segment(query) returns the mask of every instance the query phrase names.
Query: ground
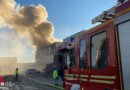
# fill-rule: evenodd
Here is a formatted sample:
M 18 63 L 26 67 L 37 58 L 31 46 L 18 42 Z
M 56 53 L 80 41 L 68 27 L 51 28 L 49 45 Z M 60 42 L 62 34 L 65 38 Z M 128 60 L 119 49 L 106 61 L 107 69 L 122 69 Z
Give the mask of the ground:
M 3 78 L 5 83 L 6 82 L 12 82 L 10 83 L 15 84 L 11 86 L 9 90 L 61 90 L 58 88 L 56 87 L 58 86 L 54 87 L 56 86 L 46 85 L 43 83 L 54 84 L 54 81 L 52 77 L 50 76 L 46 76 L 46 77 L 41 74 L 35 74 L 33 75 L 21 75 L 19 76 L 19 80 L 17 81 L 14 80 L 15 75 L 14 77 L 13 75 L 5 76 Z M 59 80 L 58 84 L 59 83 L 58 87 L 61 87 L 59 88 L 63 89 L 62 86 L 62 82 L 60 78 Z M 39 82 L 42 84 L 37 83 Z

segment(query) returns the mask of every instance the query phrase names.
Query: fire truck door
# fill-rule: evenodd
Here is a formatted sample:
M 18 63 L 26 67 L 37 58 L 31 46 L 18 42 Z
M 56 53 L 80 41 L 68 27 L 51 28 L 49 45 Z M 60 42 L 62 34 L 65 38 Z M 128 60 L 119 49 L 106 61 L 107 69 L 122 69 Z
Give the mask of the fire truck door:
M 89 59 L 89 72 L 88 70 L 89 76 L 89 90 L 95 90 L 96 87 L 96 90 L 110 90 L 114 88 L 117 88 L 116 83 L 116 62 L 115 64 L 116 57 L 115 52 L 117 51 L 113 48 L 115 48 L 114 39 L 114 26 L 113 22 L 112 22 L 108 24 L 104 27 L 100 27 L 101 29 L 96 30 L 89 34 L 89 48 L 90 46 L 89 50 L 90 48 L 89 52 L 90 50 Z
M 79 46 L 79 66 L 80 70 L 79 73 L 80 71 L 79 80 L 81 87 L 81 89 L 85 87 L 83 86 L 86 86 L 88 82 L 88 74 L 87 70 L 88 72 L 87 67 L 87 38 L 86 37 L 82 37 L 82 39 L 80 39 Z

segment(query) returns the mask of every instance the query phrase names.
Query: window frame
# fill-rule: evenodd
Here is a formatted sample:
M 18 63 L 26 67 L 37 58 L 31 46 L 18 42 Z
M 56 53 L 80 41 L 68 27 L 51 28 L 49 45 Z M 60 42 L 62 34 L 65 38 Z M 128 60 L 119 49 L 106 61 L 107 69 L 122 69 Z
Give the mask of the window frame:
M 107 64 L 105 68 L 93 68 L 92 65 L 92 59 L 91 54 L 92 56 L 92 49 L 91 51 L 92 47 L 91 48 L 92 41 L 92 37 L 100 34 L 106 32 L 106 39 L 107 43 L 106 41 L 107 52 L 107 56 L 108 54 L 108 45 L 107 32 L 105 29 L 104 31 L 103 31 L 96 33 L 95 33 L 90 36 L 90 68 L 95 70 L 99 69 L 97 70 L 103 70 L 108 68 L 108 56 L 107 57 Z

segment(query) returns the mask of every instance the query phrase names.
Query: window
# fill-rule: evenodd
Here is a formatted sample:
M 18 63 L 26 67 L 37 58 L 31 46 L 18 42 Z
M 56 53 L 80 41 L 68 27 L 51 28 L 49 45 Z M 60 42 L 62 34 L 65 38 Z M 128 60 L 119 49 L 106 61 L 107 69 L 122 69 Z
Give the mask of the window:
M 67 66 L 70 67 L 75 65 L 75 48 L 73 48 L 69 50 L 67 54 Z
M 92 36 L 91 41 L 91 67 L 96 69 L 101 68 L 106 68 L 107 66 L 107 45 L 106 32 L 102 32 L 102 33 Z
M 82 39 L 80 42 L 80 57 L 79 61 L 80 59 L 79 64 L 80 66 L 79 67 L 84 69 L 85 67 L 86 69 L 86 39 Z
M 65 57 L 65 52 L 64 51 L 60 51 L 59 54 L 59 63 L 60 65 L 64 65 Z

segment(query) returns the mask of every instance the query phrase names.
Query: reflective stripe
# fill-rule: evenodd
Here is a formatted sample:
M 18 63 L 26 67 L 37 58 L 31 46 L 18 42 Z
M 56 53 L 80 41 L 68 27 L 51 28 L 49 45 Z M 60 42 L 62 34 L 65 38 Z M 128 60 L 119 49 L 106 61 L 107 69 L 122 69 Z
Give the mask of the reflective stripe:
M 80 76 L 77 74 L 64 74 L 67 76 Z
M 110 84 L 114 84 L 114 81 L 112 81 L 100 80 L 91 79 L 88 81 L 93 82 L 99 83 Z
M 73 83 L 71 83 L 65 82 L 65 84 L 73 85 Z
M 130 11 L 130 8 L 129 8 L 125 9 L 125 10 L 120 12 L 116 14 L 116 18 L 117 17 L 121 15 Z
M 83 79 L 81 78 L 78 80 L 83 81 L 88 81 L 88 79 Z
M 76 74 L 75 76 L 79 77 L 77 76 L 80 76 Z
M 88 75 L 80 75 L 80 77 L 88 77 Z
M 97 78 L 110 79 L 116 79 L 116 76 L 103 76 L 95 75 L 91 75 L 91 78 Z
M 67 76 L 73 76 L 73 74 L 64 74 Z
M 69 77 L 64 77 L 65 79 L 70 80 L 79 80 L 77 78 Z

